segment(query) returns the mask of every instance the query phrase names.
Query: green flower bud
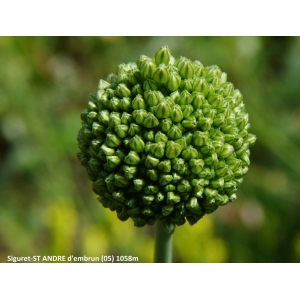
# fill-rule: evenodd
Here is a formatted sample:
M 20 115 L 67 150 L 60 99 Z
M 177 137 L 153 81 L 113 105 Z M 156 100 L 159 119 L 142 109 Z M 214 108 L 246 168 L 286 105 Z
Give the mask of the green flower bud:
M 154 115 L 155 114 L 149 113 L 148 114 L 144 120 L 143 125 L 147 128 L 153 128 L 159 125 L 159 121 L 158 120 Z
M 114 128 L 116 126 L 121 124 L 121 119 L 120 114 L 116 112 L 111 112 L 113 113 L 110 113 L 108 125 L 110 128 Z
M 186 207 L 187 209 L 191 211 L 201 211 L 201 209 L 199 205 L 198 200 L 196 197 L 193 197 L 187 202 Z
M 182 151 L 182 157 L 185 159 L 189 160 L 198 158 L 198 151 L 194 148 L 192 146 L 188 146 L 187 148 Z
M 233 153 L 234 149 L 234 147 L 232 145 L 228 144 L 224 144 L 224 146 L 223 146 L 221 151 L 218 153 L 218 157 L 220 158 L 224 158 L 223 159 L 227 157 Z
M 88 162 L 88 166 L 91 168 L 92 172 L 99 172 L 101 170 L 102 164 L 99 160 L 95 158 L 91 158 Z
M 212 85 L 214 89 L 218 90 L 220 87 L 220 81 L 218 77 L 216 76 L 210 75 L 212 76 L 207 76 L 206 79 L 207 82 Z
M 176 183 L 182 179 L 182 178 L 183 177 L 178 174 L 174 172 L 172 173 L 173 179 L 173 183 Z
M 147 194 L 157 194 L 157 193 L 159 190 L 160 189 L 156 186 L 149 185 L 145 187 L 144 192 Z M 154 201 L 154 198 L 153 199 Z
M 147 142 L 145 145 L 145 153 L 148 154 L 150 153 L 150 148 L 152 144 L 151 142 Z
M 129 127 L 126 125 L 116 125 L 114 129 L 117 134 L 119 138 L 125 138 L 127 136 Z
M 106 91 L 105 93 L 100 91 L 97 92 L 97 97 L 98 101 L 97 102 L 99 109 L 106 109 L 108 106 L 107 105 L 109 98 L 108 99 L 108 94 Z
M 161 126 L 161 130 L 164 132 L 168 132 L 172 125 L 172 122 L 170 118 L 166 118 L 168 119 L 163 119 L 160 124 Z
M 132 94 L 133 96 L 137 96 L 138 94 L 143 95 L 144 93 L 144 91 L 140 84 L 136 84 L 132 89 Z
M 136 135 L 130 140 L 129 145 L 131 149 L 132 150 L 136 152 L 144 152 L 145 144 L 143 140 L 139 135 Z
M 157 82 L 158 83 L 167 83 L 169 79 L 169 72 L 166 66 L 167 65 L 161 64 L 154 70 L 153 76 L 153 80 Z
M 150 153 L 155 157 L 158 158 L 162 158 L 164 156 L 165 144 L 164 142 L 159 142 L 151 145 L 149 151 L 150 149 Z
M 192 78 L 188 78 L 190 79 L 185 79 L 181 81 L 180 88 L 181 90 L 185 90 L 191 92 L 193 91 L 193 82 Z
M 248 134 L 245 138 L 244 141 L 245 143 L 249 144 L 249 147 L 253 146 L 256 140 L 256 136 L 252 134 Z
M 121 111 L 127 112 L 131 112 L 132 111 L 131 100 L 131 99 L 127 97 L 123 97 L 120 101 L 120 105 Z
M 103 178 L 101 178 L 99 179 L 95 181 L 94 180 L 93 186 L 93 190 L 96 194 L 100 195 L 107 191 L 107 187 L 105 182 Z
M 143 87 L 144 91 L 152 90 L 153 91 L 158 89 L 157 83 L 154 80 L 148 79 L 144 81 Z
M 168 118 L 170 116 L 171 108 L 169 104 L 165 101 L 161 101 L 155 108 L 155 112 L 154 113 L 157 118 Z
M 101 79 L 100 80 L 98 85 L 98 89 L 101 90 L 101 91 L 111 87 L 111 84 L 108 82 Z
M 163 94 L 159 91 L 155 91 L 147 90 L 149 91 L 145 91 L 144 96 L 147 104 L 151 107 L 155 106 L 159 103 L 164 100 L 164 98 Z
M 131 96 L 131 92 L 129 88 L 123 83 L 120 83 L 115 90 L 115 94 L 119 97 L 121 98 L 125 97 L 129 97 Z
M 166 143 L 168 141 L 168 137 L 163 133 L 160 131 L 158 131 L 155 135 L 154 139 L 155 143 L 162 142 Z
M 82 137 L 83 139 L 88 142 L 94 138 L 94 136 L 92 132 L 93 131 L 87 128 L 84 128 L 82 132 L 81 131 Z
M 173 102 L 174 105 L 175 103 L 179 98 L 180 96 L 180 92 L 177 90 L 173 92 L 169 95 L 170 96 L 165 98 L 170 98 Z
M 119 84 L 123 83 L 121 84 L 129 85 L 131 84 L 129 80 L 129 72 L 128 74 L 124 72 L 117 75 L 117 83 Z
M 138 191 L 142 191 L 146 183 L 145 180 L 141 179 L 135 179 L 134 181 L 133 179 L 134 187 L 135 191 L 140 192 Z
M 245 153 L 240 154 L 242 155 L 238 155 L 238 158 L 242 160 L 245 164 L 249 166 L 250 165 L 250 161 L 249 156 Z
M 140 158 L 137 152 L 133 151 L 130 151 L 126 157 L 125 156 L 124 161 L 126 164 L 135 166 L 136 165 L 140 162 Z
M 135 68 L 131 70 L 128 73 L 128 81 L 133 85 L 137 84 L 142 81 L 142 76 L 140 70 L 137 68 Z
M 154 201 L 158 203 L 163 201 L 165 197 L 164 194 L 163 194 L 160 192 L 159 191 L 156 195 L 155 200 Z
M 154 181 L 158 181 L 159 177 L 159 176 L 158 172 L 154 169 L 148 169 L 146 172 L 147 176 L 152 180 Z
M 223 141 L 221 141 L 216 139 L 215 138 L 212 142 L 213 147 L 215 148 L 215 152 L 218 154 L 222 152 L 224 145 Z
M 159 184 L 162 185 L 166 185 L 171 182 L 173 178 L 171 174 L 170 176 L 169 174 L 167 175 L 161 175 L 159 179 Z
M 105 155 L 110 156 L 114 154 L 115 153 L 115 149 L 109 147 L 105 144 L 104 144 L 100 147 L 99 151 Z
M 226 82 L 226 79 L 225 82 L 221 84 L 221 88 L 223 88 L 223 96 L 225 97 L 229 97 L 234 95 L 234 87 L 232 83 Z M 222 73 L 225 74 L 227 73 Z M 220 81 L 221 83 L 221 78 Z M 227 78 L 227 75 L 226 76 Z
M 134 222 L 134 226 L 141 227 L 145 226 L 147 223 L 144 218 L 139 217 L 135 217 L 134 219 L 133 217 Z
M 232 180 L 235 176 L 232 170 L 230 169 L 228 169 L 227 173 L 223 176 L 225 181 L 227 182 L 228 181 Z
M 192 188 L 188 180 L 183 180 L 177 185 L 177 189 L 180 193 L 184 193 L 189 192 L 193 189 Z
M 205 108 L 202 110 L 204 117 L 212 119 L 214 119 L 215 115 L 216 117 L 217 112 L 217 111 L 218 110 L 209 108 Z
M 81 119 L 85 124 L 87 121 L 87 116 L 89 112 L 87 108 L 86 107 L 83 111 L 82 109 L 81 115 Z
M 191 159 L 189 163 L 190 168 L 192 173 L 195 174 L 196 174 L 200 173 L 204 166 L 204 161 L 201 159 Z
M 143 98 L 139 93 L 133 100 L 131 104 L 133 109 L 135 110 L 139 110 L 141 109 L 145 110 L 146 108 L 146 103 Z
M 180 154 L 182 150 L 181 146 L 173 141 L 168 141 L 166 145 L 166 149 L 165 154 L 166 158 L 170 159 L 175 158 Z
M 204 106 L 207 102 L 203 94 L 202 94 L 198 92 L 194 92 L 191 94 L 192 100 L 192 105 L 195 110 L 200 109 Z
M 180 106 L 183 116 L 184 119 L 188 118 L 194 110 L 193 106 L 189 104 L 190 105 L 182 105 Z
M 210 118 L 200 118 L 198 122 L 198 124 L 203 131 L 208 131 L 210 130 L 213 123 L 213 120 Z
M 196 118 L 191 116 L 192 117 L 188 117 L 184 120 L 182 122 L 183 127 L 189 129 L 193 129 L 197 127 L 197 122 Z
M 167 83 L 167 88 L 171 91 L 176 91 L 179 87 L 181 83 L 181 78 L 179 74 L 177 72 L 171 71 L 169 74 L 169 79 Z
M 236 171 L 241 165 L 242 161 L 239 159 L 232 157 L 230 157 L 226 159 L 226 163 L 228 166 L 232 171 Z
M 238 136 L 239 135 L 234 135 L 235 137 L 236 138 L 229 143 L 236 149 L 239 149 L 243 144 L 244 143 L 244 139 L 243 138 Z
M 137 173 L 137 168 L 134 166 L 123 165 L 123 170 L 125 178 L 129 180 L 135 177 Z
M 172 165 L 173 169 L 174 169 L 178 171 L 182 169 L 185 163 L 185 160 L 181 158 L 176 158 L 172 160 Z
M 95 122 L 92 125 L 92 134 L 96 136 L 100 136 L 105 133 L 106 127 L 99 124 Z
M 107 82 L 111 84 L 111 86 L 114 86 L 116 81 L 116 76 L 117 78 L 116 74 L 111 73 L 109 74 L 108 75 L 106 79 Z
M 115 148 L 119 146 L 122 142 L 122 140 L 116 135 L 109 133 L 108 132 L 105 142 L 108 147 L 110 147 Z
M 209 166 L 213 166 L 217 165 L 219 161 L 218 160 L 218 155 L 216 153 L 212 153 L 212 154 L 204 159 L 205 164 Z
M 148 59 L 152 59 L 151 58 L 145 55 L 140 55 L 138 60 L 137 60 L 136 64 L 139 69 L 141 68 L 143 62 Z
M 106 161 L 107 161 L 106 163 L 109 169 L 111 169 L 111 170 L 116 168 L 120 165 L 121 161 L 119 157 L 117 156 L 106 156 Z
M 154 133 L 154 131 L 153 130 L 149 130 L 149 131 L 144 132 L 144 136 L 143 134 L 144 140 L 149 141 L 153 141 L 155 136 Z
M 156 158 L 150 155 L 147 155 L 145 162 L 145 165 L 146 167 L 151 169 L 156 167 L 159 163 L 159 159 Z
M 170 117 L 173 122 L 179 122 L 183 119 L 183 115 L 181 109 L 179 105 L 176 105 L 172 107 L 170 111 Z
M 132 115 L 129 114 L 125 112 L 123 112 L 120 119 L 121 119 L 121 124 L 125 125 L 129 125 L 132 121 L 133 122 L 134 119 L 133 119 Z
M 217 115 L 213 120 L 213 125 L 217 127 L 218 127 L 223 124 L 223 123 L 225 120 L 225 116 L 221 114 Z
M 202 77 L 194 77 L 192 81 L 192 91 L 196 92 L 200 92 L 201 93 L 205 96 L 207 95 L 209 91 L 209 87 L 207 81 Z
M 184 138 L 180 138 L 180 139 L 175 140 L 175 143 L 177 143 L 182 147 L 180 148 L 185 149 L 187 146 L 186 140 Z
M 148 79 L 146 78 L 152 79 L 154 71 L 156 68 L 156 64 L 150 59 L 144 60 L 141 66 L 141 73 L 143 77 L 143 78 Z
M 212 65 L 212 66 L 207 67 L 207 76 L 215 76 L 220 78 L 222 74 L 222 72 L 220 68 L 216 65 Z
M 148 115 L 147 111 L 143 109 L 138 109 L 140 110 L 134 110 L 132 114 L 132 115 L 134 119 L 138 125 L 142 125 L 143 124 L 145 119 Z
M 210 181 L 210 186 L 214 189 L 222 189 L 224 185 L 224 178 L 221 177 L 221 178 L 214 179 Z
M 115 174 L 114 177 L 114 183 L 116 187 L 121 187 L 119 188 L 126 187 L 129 185 L 129 182 L 123 175 L 119 174 Z
M 215 201 L 217 205 L 224 205 L 228 203 L 229 201 L 229 197 L 227 195 L 223 195 L 217 194 L 215 198 Z
M 97 118 L 98 114 L 96 112 L 92 111 L 88 113 L 87 117 L 87 121 L 90 125 L 91 124 L 95 121 L 97 121 Z
M 138 125 L 134 123 L 131 123 L 128 130 L 128 134 L 131 136 L 135 136 L 137 134 L 141 133 L 141 126 Z
M 163 207 L 162 208 L 162 212 L 163 216 L 167 216 L 171 214 L 174 208 L 174 206 L 172 205 L 168 205 Z
M 171 106 L 169 107 L 173 107 L 175 104 L 174 100 L 170 97 L 165 97 L 165 98 L 164 102 L 165 101 Z
M 167 193 L 167 204 L 170 205 L 177 203 L 180 201 L 180 196 L 177 195 L 173 192 L 171 191 Z
M 209 136 L 207 132 L 195 131 L 193 134 L 193 144 L 198 147 L 200 147 L 206 145 L 208 140 Z
M 164 160 L 160 161 L 157 167 L 161 172 L 169 173 L 171 170 L 171 164 L 170 160 Z
M 120 99 L 119 99 L 115 97 L 111 98 L 108 102 L 108 108 L 112 111 L 119 111 L 120 113 L 121 109 L 121 104 Z
M 194 69 L 192 63 L 189 59 L 183 58 L 179 63 L 177 67 L 178 67 L 178 72 L 181 77 L 185 79 L 188 78 L 190 78 L 194 76 Z
M 155 54 L 155 62 L 157 65 L 162 64 L 168 65 L 170 63 L 171 55 L 170 51 L 168 47 L 169 46 L 162 46 Z
M 194 68 L 195 74 L 195 75 L 199 77 L 204 76 L 205 78 L 206 74 L 206 70 L 201 62 L 197 60 L 196 60 L 192 63 Z
M 179 127 L 173 124 L 172 126 L 167 133 L 168 138 L 172 140 L 176 140 L 181 138 L 182 136 L 182 132 L 179 128 Z
M 223 84 L 228 82 L 226 82 L 227 80 L 227 73 L 223 72 L 222 73 L 222 74 L 220 78 L 220 83 L 222 88 L 223 86 Z
M 193 100 L 192 96 L 187 90 L 183 90 L 178 98 L 176 99 L 175 103 L 179 105 L 186 105 L 191 104 Z
M 109 100 L 110 99 L 117 96 L 114 89 L 107 89 L 106 92 L 108 96 Z

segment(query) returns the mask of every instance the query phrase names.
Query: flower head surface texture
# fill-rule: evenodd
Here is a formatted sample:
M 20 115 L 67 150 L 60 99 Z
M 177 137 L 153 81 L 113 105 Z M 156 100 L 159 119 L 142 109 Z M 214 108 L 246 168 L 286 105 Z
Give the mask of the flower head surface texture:
M 93 182 L 93 191 L 99 195 L 98 199 L 104 207 L 116 212 L 119 219 L 123 221 L 132 218 L 135 226 L 153 225 L 156 220 L 162 220 L 167 231 L 173 232 L 177 225 L 183 225 L 187 220 L 192 226 L 206 214 L 212 213 L 220 206 L 236 200 L 236 192 L 249 166 L 250 147 L 255 143 L 256 137 L 249 132 L 249 117 L 245 110 L 242 94 L 227 79 L 227 75 L 216 65 L 206 67 L 199 61 L 192 61 L 185 57 L 173 58 L 168 47 L 164 46 L 159 49 L 153 58 L 142 55 L 137 61 L 119 65 L 115 74 L 109 74 L 106 80 L 100 80 L 97 92 L 90 95 L 87 106 L 81 113 L 82 126 L 77 137 L 80 151 L 78 157 Z

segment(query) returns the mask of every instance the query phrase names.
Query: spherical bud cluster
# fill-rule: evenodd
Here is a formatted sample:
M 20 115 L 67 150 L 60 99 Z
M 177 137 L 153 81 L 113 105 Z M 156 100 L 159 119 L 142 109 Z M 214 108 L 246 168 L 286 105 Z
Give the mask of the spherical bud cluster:
M 97 93 L 91 94 L 87 106 L 81 113 L 82 126 L 78 134 L 78 143 L 80 150 L 78 157 L 93 182 L 93 191 L 99 195 L 99 200 L 103 206 L 117 212 L 118 218 L 123 221 L 132 218 L 136 226 L 152 225 L 157 220 L 161 220 L 169 232 L 173 232 L 175 225 L 182 225 L 187 221 L 192 225 L 206 214 L 211 213 L 218 207 L 236 199 L 236 192 L 249 168 L 249 148 L 255 143 L 256 137 L 249 132 L 249 117 L 245 110 L 242 94 L 227 79 L 227 75 L 216 65 L 204 67 L 200 61 L 192 61 L 184 57 L 175 58 L 171 55 L 169 47 L 160 47 L 153 59 L 142 54 L 137 62 L 119 65 L 116 73 L 109 74 L 106 80 L 100 80 Z

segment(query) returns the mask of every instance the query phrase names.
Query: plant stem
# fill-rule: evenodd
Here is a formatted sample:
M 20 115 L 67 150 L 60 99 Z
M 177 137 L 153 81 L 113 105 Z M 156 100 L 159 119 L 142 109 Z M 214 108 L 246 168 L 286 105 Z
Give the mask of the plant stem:
M 155 228 L 155 243 L 154 258 L 154 262 L 157 263 L 171 263 L 172 261 L 172 234 L 167 233 L 162 222 L 160 221 L 156 221 Z

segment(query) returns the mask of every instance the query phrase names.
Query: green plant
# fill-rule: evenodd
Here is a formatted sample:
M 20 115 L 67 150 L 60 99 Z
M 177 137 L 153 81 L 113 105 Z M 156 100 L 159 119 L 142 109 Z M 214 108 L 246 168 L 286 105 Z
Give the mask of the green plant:
M 177 226 L 183 225 L 187 220 L 191 226 L 199 221 L 203 216 L 216 210 L 218 206 L 226 204 L 236 199 L 236 191 L 249 167 L 249 147 L 254 144 L 256 137 L 248 132 L 250 125 L 241 94 L 227 79 L 227 75 L 216 65 L 204 67 L 200 61 L 192 61 L 184 57 L 174 58 L 166 45 L 160 48 L 152 59 L 142 54 L 137 62 L 119 65 L 116 74 L 109 74 L 106 81 L 100 80 L 97 93 L 90 95 L 88 104 L 81 114 L 82 126 L 78 134 L 78 143 L 80 150 L 78 157 L 93 182 L 93 188 L 103 206 L 117 212 L 118 218 L 122 221 L 132 218 L 135 226 L 153 225 L 157 220 L 170 236 Z M 160 245 L 167 240 L 166 247 L 157 251 L 170 251 L 171 238 L 167 235 L 157 234 Z M 170 260 L 169 256 L 160 260 Z

